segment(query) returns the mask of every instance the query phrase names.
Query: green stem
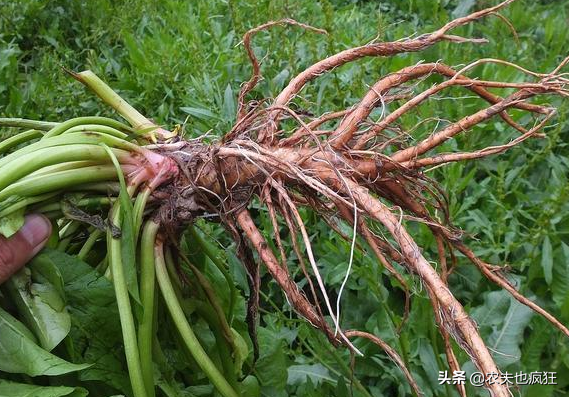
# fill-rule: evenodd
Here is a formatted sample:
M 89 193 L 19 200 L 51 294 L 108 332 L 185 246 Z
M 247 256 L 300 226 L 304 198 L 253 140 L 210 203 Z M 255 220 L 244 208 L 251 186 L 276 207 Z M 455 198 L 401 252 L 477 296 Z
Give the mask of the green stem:
M 48 175 L 57 172 L 69 170 L 73 170 L 86 167 L 109 164 L 109 162 L 104 160 L 96 160 L 92 161 L 88 160 L 82 160 L 78 161 L 74 161 L 47 166 L 33 172 L 28 175 L 30 177 L 42 175 Z
M 138 344 L 143 377 L 146 385 L 146 389 L 149 397 L 155 396 L 153 369 L 152 351 L 153 333 L 153 324 L 155 297 L 155 272 L 154 245 L 159 228 L 159 224 L 153 221 L 148 221 L 145 225 L 142 233 L 140 258 L 141 262 L 140 289 L 140 295 L 143 312 L 138 331 Z
M 65 252 L 66 249 L 70 243 L 75 232 L 79 229 L 82 224 L 79 222 L 71 220 L 66 227 L 61 229 L 60 234 L 60 241 L 57 247 L 57 250 Z
M 104 274 L 105 277 L 111 281 L 112 281 L 112 276 L 110 273 L 108 255 L 106 255 L 97 265 L 95 268 L 98 273 L 100 274 Z
M 145 208 L 151 193 L 151 188 L 144 188 L 137 196 L 133 207 L 133 211 L 134 225 L 135 236 L 134 240 L 137 241 L 138 239 L 138 234 L 142 225 L 143 217 Z
M 196 301 L 196 307 L 208 323 L 216 339 L 218 351 L 225 374 L 230 374 L 229 382 L 234 389 L 238 390 L 238 385 L 236 377 L 236 371 L 234 363 L 231 357 L 232 352 L 236 358 L 238 354 L 232 330 L 227 321 L 220 302 L 216 295 L 213 287 L 203 273 L 195 266 L 180 252 L 180 256 L 183 260 L 190 268 L 210 305 L 200 301 Z M 168 250 L 165 258 L 168 269 L 173 267 L 171 252 L 172 251 Z
M 119 194 L 120 190 L 120 185 L 118 181 L 104 181 L 102 182 L 96 182 L 80 184 L 68 187 L 67 190 L 71 192 L 91 192 L 110 195 L 114 197 Z
M 216 250 L 210 242 L 203 238 L 203 237 L 196 229 L 193 225 L 187 229 L 204 252 L 210 259 L 223 275 L 226 281 L 230 291 L 229 302 L 228 317 L 230 323 L 232 320 L 234 311 L 234 307 L 237 299 L 237 289 L 231 275 L 230 275 L 226 265 L 216 253 Z
M 139 146 L 113 136 L 96 132 L 75 132 L 77 133 L 67 134 L 61 136 L 57 136 L 46 140 L 44 139 L 21 148 L 16 152 L 10 154 L 0 159 L 0 167 L 3 167 L 12 161 L 16 161 L 23 156 L 37 151 L 42 149 L 60 146 L 78 144 L 84 144 L 97 145 L 103 143 L 110 147 L 117 149 L 122 149 L 131 152 L 143 152 L 144 150 Z
M 10 127 L 32 129 L 44 131 L 47 131 L 59 125 L 59 123 L 53 122 L 40 121 L 18 118 L 0 118 L 0 127 Z
M 0 154 L 2 154 L 14 147 L 25 142 L 42 137 L 43 133 L 37 130 L 29 130 L 10 137 L 0 142 Z
M 203 301 L 196 301 L 195 303 L 196 312 L 206 321 L 216 340 L 215 349 L 218 354 L 222 368 L 228 382 L 234 390 L 239 390 L 239 385 L 237 381 L 237 371 L 231 355 L 232 352 L 230 344 L 228 343 L 221 326 L 218 317 L 213 309 Z
M 162 244 L 158 244 L 155 248 L 156 266 L 156 273 L 159 286 L 169 311 L 176 326 L 184 342 L 192 354 L 195 360 L 202 369 L 223 397 L 239 397 L 238 393 L 235 391 L 215 366 L 202 347 L 188 322 L 178 301 L 169 277 L 167 272 Z
M 105 149 L 97 145 L 67 145 L 43 149 L 23 156 L 20 158 L 11 162 L 0 168 L 0 190 L 29 174 L 44 167 L 67 162 L 82 161 L 101 161 L 108 160 L 108 155 Z M 129 152 L 118 149 L 112 149 L 117 156 L 121 159 L 125 159 L 129 157 Z
M 120 239 L 113 238 L 110 232 L 107 233 L 109 263 L 112 276 L 112 281 L 114 286 L 122 331 L 128 370 L 133 391 L 134 397 L 148 397 L 142 370 L 135 326 L 126 279 L 122 262 L 121 241 Z M 121 214 L 120 206 L 116 205 L 113 218 L 113 224 L 120 224 Z
M 182 288 L 183 288 L 181 279 L 178 274 L 171 250 L 166 250 L 165 255 L 165 261 L 167 270 L 173 286 L 175 292 L 179 302 L 183 302 L 183 295 Z M 188 280 L 193 295 L 196 296 L 198 295 L 197 288 L 198 287 L 193 284 L 193 280 Z M 188 316 L 193 312 L 193 308 L 191 311 L 185 311 L 185 314 Z
M 88 197 L 72 203 L 74 206 L 80 208 L 101 209 L 102 207 L 106 207 L 112 204 L 114 200 L 108 197 Z M 61 199 L 56 202 L 46 203 L 36 207 L 33 209 L 38 212 L 44 212 L 57 211 L 62 209 L 62 204 Z
M 43 217 L 44 216 L 49 219 L 52 223 L 58 221 L 64 215 L 59 211 L 51 211 L 49 212 L 43 213 Z
M 233 351 L 235 351 L 235 343 L 231 329 L 224 312 L 221 304 L 210 282 L 198 268 L 192 264 L 186 256 L 180 253 L 180 256 L 190 268 L 199 284 L 204 291 L 205 295 L 217 317 L 220 327 L 223 331 L 224 336 Z
M 19 209 L 27 207 L 27 206 L 35 203 L 42 202 L 56 196 L 56 193 L 51 193 L 38 196 L 23 198 L 18 198 L 14 203 L 2 208 L 0 211 L 0 218 L 4 217 Z
M 167 396 L 165 397 L 178 397 L 180 396 L 173 387 L 168 384 L 164 381 L 159 386 L 160 390 Z
M 77 255 L 78 259 L 83 260 L 84 260 L 87 255 L 91 250 L 96 242 L 103 234 L 104 233 L 100 230 L 96 229 L 91 233 L 87 239 Z
M 55 191 L 75 185 L 94 182 L 113 181 L 117 179 L 116 171 L 113 165 L 94 166 L 77 169 L 58 172 L 48 175 L 29 176 L 9 185 L 4 189 L 0 191 L 0 201 L 12 196 L 34 196 Z
M 159 135 L 161 139 L 165 139 L 172 138 L 174 135 L 170 132 L 163 129 L 158 126 L 139 112 L 119 95 L 102 80 L 90 70 L 88 70 L 78 73 L 72 73 L 73 77 L 93 91 L 102 101 L 110 106 L 131 124 L 136 131 L 141 132 L 149 132 L 155 130 L 156 135 Z
M 97 132 L 110 135 L 119 138 L 124 139 L 128 137 L 128 134 L 122 132 L 115 128 L 104 125 L 94 124 L 88 124 L 84 125 L 81 125 L 71 128 L 62 134 L 67 134 L 79 132 Z
M 316 339 L 318 344 L 325 350 L 327 350 L 330 355 L 336 362 L 340 367 L 345 377 L 350 380 L 355 387 L 359 390 L 367 397 L 372 397 L 368 390 L 362 385 L 360 381 L 353 376 L 353 372 L 351 368 L 346 364 L 344 359 L 339 355 L 335 348 L 334 348 L 327 343 L 321 343 L 319 339 Z
M 121 97 L 102 80 L 90 70 L 87 70 L 79 73 L 73 73 L 73 77 L 82 83 L 94 92 L 104 102 L 110 106 L 129 122 L 135 129 L 142 129 L 155 126 L 153 122 L 149 120 L 139 112 Z
M 97 124 L 106 126 L 125 131 L 133 132 L 132 128 L 116 120 L 104 117 L 96 116 L 90 116 L 88 117 L 79 117 L 72 119 L 66 121 L 58 125 L 51 129 L 45 134 L 43 138 L 44 140 L 50 138 L 60 135 L 72 128 L 80 125 Z
M 317 353 L 306 340 L 302 340 L 302 344 L 314 358 L 336 376 L 343 376 L 342 372 L 341 372 L 336 369 Z

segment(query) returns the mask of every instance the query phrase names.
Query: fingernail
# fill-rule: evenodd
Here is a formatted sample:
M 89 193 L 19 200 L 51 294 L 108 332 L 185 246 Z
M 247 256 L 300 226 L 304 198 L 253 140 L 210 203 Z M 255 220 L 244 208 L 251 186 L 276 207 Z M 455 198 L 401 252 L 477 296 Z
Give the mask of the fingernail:
M 24 239 L 34 248 L 43 243 L 48 239 L 51 233 L 51 224 L 48 219 L 41 215 L 36 214 L 26 215 L 24 225 L 19 232 Z

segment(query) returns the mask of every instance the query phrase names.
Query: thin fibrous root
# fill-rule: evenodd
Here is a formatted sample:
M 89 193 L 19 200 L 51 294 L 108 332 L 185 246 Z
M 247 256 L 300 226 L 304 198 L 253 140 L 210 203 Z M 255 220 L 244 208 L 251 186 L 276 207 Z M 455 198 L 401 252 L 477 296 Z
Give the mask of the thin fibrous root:
M 293 98 L 308 82 L 321 75 L 337 67 L 361 58 L 371 56 L 389 56 L 407 52 L 416 52 L 429 47 L 438 42 L 448 40 L 453 41 L 457 41 L 457 37 L 446 35 L 448 31 L 457 27 L 464 25 L 493 13 L 516 0 L 507 0 L 495 6 L 476 12 L 464 17 L 456 19 L 448 23 L 436 31 L 429 34 L 422 35 L 416 38 L 392 42 L 381 42 L 345 50 L 316 63 L 299 74 L 289 82 L 287 86 L 277 97 L 274 102 L 274 106 L 286 106 Z M 269 130 L 258 138 L 263 141 L 265 137 L 270 137 L 274 134 L 280 112 L 276 111 L 271 118 L 271 121 L 268 125 Z
M 493 270 L 491 266 L 481 260 L 467 247 L 461 241 L 451 241 L 454 246 L 462 253 L 481 271 L 484 276 L 510 293 L 516 300 L 530 308 L 534 311 L 542 316 L 567 336 L 569 337 L 569 329 L 561 323 L 555 317 L 535 303 L 530 300 L 517 291 L 513 285 L 499 273 Z
M 397 352 L 397 351 L 390 346 L 384 341 L 380 338 L 372 334 L 363 331 L 353 330 L 349 330 L 345 332 L 345 333 L 348 338 L 361 337 L 369 340 L 375 344 L 387 354 L 390 358 L 401 370 L 405 376 L 408 382 L 417 396 L 422 396 L 424 395 L 408 369 L 405 364 L 403 360 Z

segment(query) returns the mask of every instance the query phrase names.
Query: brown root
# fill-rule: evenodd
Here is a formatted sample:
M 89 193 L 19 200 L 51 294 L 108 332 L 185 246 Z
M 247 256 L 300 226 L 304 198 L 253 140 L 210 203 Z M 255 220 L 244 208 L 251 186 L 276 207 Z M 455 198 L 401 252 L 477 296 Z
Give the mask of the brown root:
M 508 62 L 490 59 L 479 60 L 458 71 L 440 63 L 420 64 L 404 68 L 381 78 L 358 104 L 353 107 L 310 118 L 296 113 L 287 105 L 311 80 L 342 65 L 367 56 L 386 56 L 422 50 L 441 41 L 466 42 L 481 41 L 450 35 L 450 30 L 489 15 L 499 15 L 497 11 L 514 0 L 507 0 L 495 6 L 452 21 L 433 33 L 390 43 L 377 43 L 343 51 L 316 63 L 297 75 L 274 100 L 246 105 L 245 98 L 260 79 L 260 66 L 249 43 L 253 34 L 276 24 L 290 24 L 311 28 L 290 20 L 271 22 L 245 34 L 244 44 L 253 65 L 253 76 L 243 87 L 239 96 L 239 110 L 235 126 L 219 143 L 207 146 L 198 141 L 159 145 L 159 152 L 176 162 L 181 172 L 173 185 L 160 187 L 154 194 L 162 204 L 161 214 L 177 214 L 162 221 L 177 224 L 191 221 L 205 212 L 215 212 L 232 233 L 242 252 L 240 256 L 249 273 L 252 290 L 248 318 L 254 324 L 259 303 L 258 291 L 261 287 L 258 266 L 248 249 L 254 252 L 283 291 L 294 310 L 326 335 L 334 345 L 344 344 L 357 353 L 349 338 L 364 337 L 379 345 L 402 369 L 415 393 L 421 393 L 398 353 L 375 336 L 359 331 L 343 331 L 338 309 L 334 310 L 319 272 L 317 259 L 312 251 L 310 238 L 299 208 L 307 207 L 317 212 L 357 250 L 367 244 L 377 259 L 405 292 L 405 310 L 401 327 L 408 317 L 411 297 L 406 279 L 392 264 L 398 263 L 425 286 L 433 307 L 435 320 L 443 339 L 450 370 L 459 371 L 459 364 L 452 347 L 451 337 L 466 352 L 482 373 L 499 373 L 498 369 L 474 322 L 447 285 L 448 276 L 458 264 L 453 250 L 461 252 L 490 280 L 511 293 L 513 297 L 543 316 L 569 337 L 569 330 L 552 315 L 520 294 L 506 279 L 497 267 L 492 267 L 476 257 L 461 240 L 463 234 L 451 224 L 445 196 L 436 183 L 422 175 L 423 168 L 480 158 L 500 153 L 540 134 L 554 113 L 553 108 L 529 102 L 536 96 L 569 96 L 568 81 L 559 70 L 569 62 L 569 57 L 550 73 L 531 72 Z M 402 130 L 400 119 L 440 91 L 456 87 L 468 88 L 490 105 L 460 119 L 408 147 L 413 131 Z M 477 126 L 498 116 L 520 134 L 502 144 L 467 153 L 440 153 L 445 142 L 471 132 Z M 479 80 L 464 74 L 476 65 L 489 62 L 521 70 L 531 81 L 515 83 Z M 429 227 L 435 238 L 441 274 L 430 264 L 404 225 L 408 220 L 421 222 Z M 291 275 L 280 231 L 280 220 L 284 220 L 299 265 L 308 282 L 310 299 L 298 287 Z M 280 261 L 262 234 L 246 206 L 257 195 L 268 211 Z M 433 73 L 444 76 L 444 82 L 416 93 L 420 81 L 404 91 L 395 90 L 414 80 L 425 79 Z M 406 101 L 378 122 L 369 121 L 370 112 L 387 101 Z M 521 125 L 506 112 L 514 108 L 534 116 L 534 125 Z M 510 396 L 507 385 L 494 383 L 485 385 L 495 397 Z M 291 131 L 280 131 L 279 122 L 284 115 L 297 122 L 297 128 Z M 354 228 L 354 236 L 343 234 L 331 219 L 339 219 Z M 501 97 L 489 89 L 514 89 L 514 93 Z M 460 396 L 465 396 L 465 389 L 459 387 Z M 337 128 L 321 127 L 337 123 Z

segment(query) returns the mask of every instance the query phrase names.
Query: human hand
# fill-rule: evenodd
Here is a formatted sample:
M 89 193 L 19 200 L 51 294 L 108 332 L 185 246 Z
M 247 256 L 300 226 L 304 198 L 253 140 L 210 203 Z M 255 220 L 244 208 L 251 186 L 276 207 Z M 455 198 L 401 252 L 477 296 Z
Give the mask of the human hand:
M 15 234 L 7 239 L 0 235 L 0 283 L 6 281 L 11 275 L 15 273 L 39 252 L 43 248 L 50 236 L 51 232 L 51 223 L 42 215 L 32 214 L 26 216 L 24 226 Z

